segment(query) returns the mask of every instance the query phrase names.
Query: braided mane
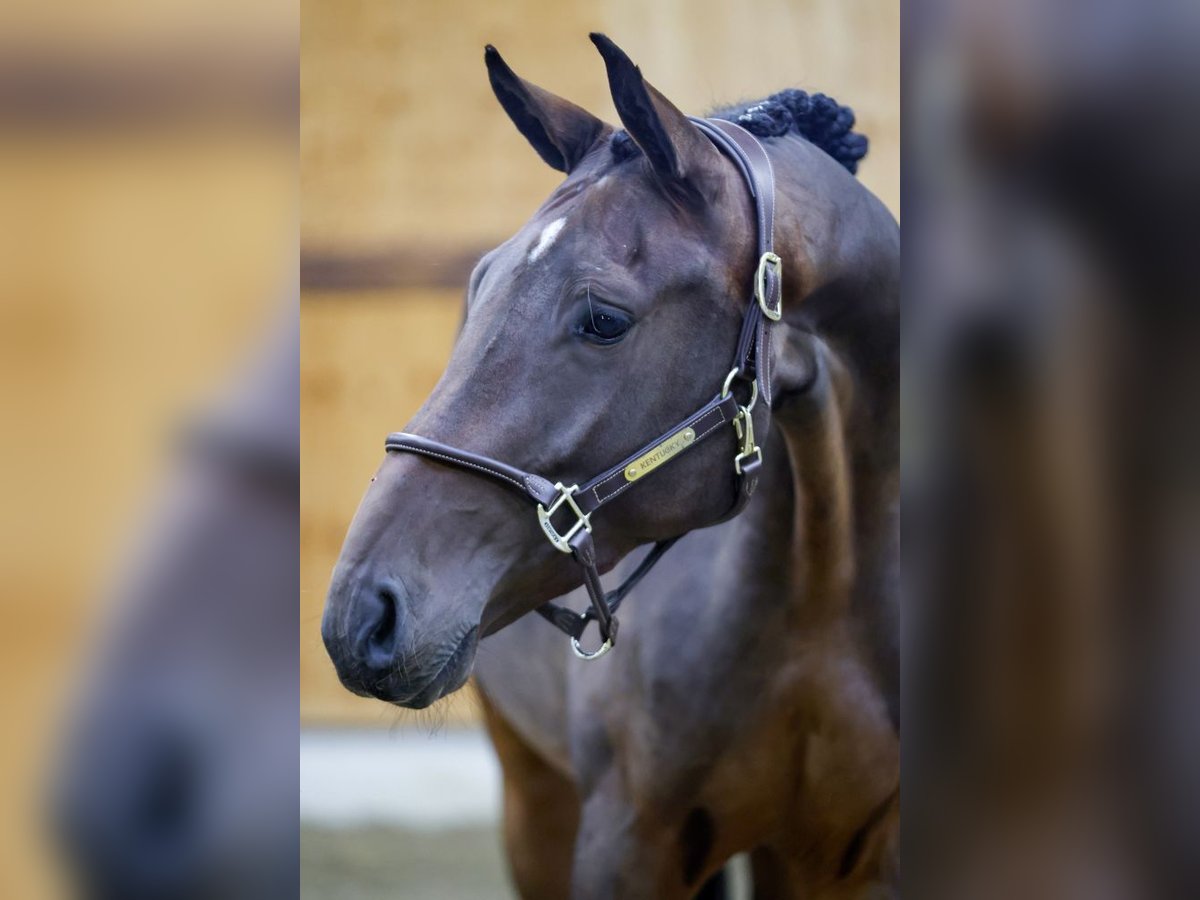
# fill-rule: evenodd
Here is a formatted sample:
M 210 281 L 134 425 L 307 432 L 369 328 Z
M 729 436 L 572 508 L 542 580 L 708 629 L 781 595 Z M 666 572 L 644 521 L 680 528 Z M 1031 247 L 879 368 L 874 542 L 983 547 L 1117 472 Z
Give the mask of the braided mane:
M 794 133 L 803 137 L 822 150 L 853 174 L 857 171 L 858 164 L 868 151 L 868 138 L 853 131 L 855 116 L 851 109 L 822 93 L 810 94 L 798 89 L 785 89 L 762 100 L 716 109 L 709 116 L 734 122 L 756 136 L 767 139 Z M 619 131 L 613 137 L 611 146 L 614 158 L 619 162 L 639 155 L 640 150 L 627 132 Z

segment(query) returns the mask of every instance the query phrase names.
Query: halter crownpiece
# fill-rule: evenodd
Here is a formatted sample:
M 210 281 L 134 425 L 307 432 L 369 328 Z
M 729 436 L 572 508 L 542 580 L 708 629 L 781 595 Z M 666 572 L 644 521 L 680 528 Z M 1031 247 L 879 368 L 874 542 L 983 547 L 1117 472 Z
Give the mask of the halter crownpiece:
M 585 660 L 598 659 L 615 645 L 618 623 L 615 614 L 623 599 L 679 537 L 660 541 L 616 590 L 604 592 L 597 566 L 591 518 L 597 510 L 729 424 L 734 427 L 739 447 L 733 463 L 738 480 L 738 494 L 726 520 L 740 513 L 754 493 L 762 467 L 762 451 L 755 441 L 752 412 L 760 394 L 770 407 L 771 324 L 782 316 L 782 260 L 773 252 L 775 186 L 772 165 L 760 141 L 740 126 L 723 120 L 694 118 L 690 119 L 739 169 L 755 204 L 758 262 L 754 276 L 753 296 L 745 314 L 733 365 L 719 393 L 694 413 L 621 462 L 581 485 L 564 485 L 487 457 L 402 431 L 387 436 L 386 451 L 413 453 L 500 481 L 534 503 L 540 528 L 554 548 L 573 557 L 580 566 L 591 606 L 581 615 L 550 602 L 538 608 L 538 613 L 569 636 L 575 654 Z M 598 622 L 602 643 L 595 651 L 584 651 L 579 640 L 591 620 Z M 742 406 L 732 393 L 735 379 L 751 385 L 751 399 Z

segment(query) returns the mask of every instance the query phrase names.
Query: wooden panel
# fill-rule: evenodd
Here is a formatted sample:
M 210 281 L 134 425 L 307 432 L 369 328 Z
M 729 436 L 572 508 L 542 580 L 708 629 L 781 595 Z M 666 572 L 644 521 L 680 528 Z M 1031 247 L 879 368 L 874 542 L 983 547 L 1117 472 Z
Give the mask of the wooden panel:
M 618 0 L 600 5 L 590 0 L 526 0 L 431 3 L 420 0 L 302 0 L 302 149 L 303 188 L 302 237 L 305 247 L 359 249 L 427 244 L 474 245 L 494 243 L 513 232 L 562 177 L 538 160 L 500 110 L 487 83 L 482 58 L 484 44 L 493 42 L 520 74 L 616 122 L 601 61 L 586 36 L 589 30 L 604 30 L 640 64 L 650 80 L 687 112 L 698 113 L 720 103 L 764 96 L 789 85 L 822 91 L 853 107 L 873 146 L 860 177 L 895 211 L 899 211 L 899 5 L 892 0 L 685 0 Z
M 372 474 L 382 460 L 384 434 L 402 426 L 431 391 L 447 361 L 459 315 L 458 295 L 435 291 L 358 293 L 336 300 L 314 293 L 305 294 L 301 330 L 301 442 L 302 464 L 301 508 L 301 689 L 303 718 L 309 722 L 358 722 L 386 724 L 411 718 L 413 714 L 353 696 L 340 686 L 320 639 L 319 625 L 330 576 L 348 526 Z M 457 719 L 474 715 L 471 699 L 457 696 L 432 715 Z

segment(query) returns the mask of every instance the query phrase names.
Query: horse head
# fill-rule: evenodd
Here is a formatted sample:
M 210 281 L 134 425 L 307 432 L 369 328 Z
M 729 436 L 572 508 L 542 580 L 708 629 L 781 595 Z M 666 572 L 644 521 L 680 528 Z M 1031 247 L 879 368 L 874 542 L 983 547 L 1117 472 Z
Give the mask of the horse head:
M 756 210 L 741 171 L 700 128 L 648 82 L 625 54 L 603 35 L 591 36 L 604 60 L 622 131 L 515 75 L 492 47 L 484 54 L 491 84 L 504 110 L 545 162 L 567 177 L 517 234 L 483 257 L 471 275 L 462 325 L 447 371 L 405 430 L 574 485 L 621 460 L 710 400 L 730 373 L 758 264 Z M 502 484 L 427 456 L 396 452 L 384 458 L 352 523 L 332 580 L 321 632 L 345 686 L 404 706 L 422 708 L 462 686 L 470 673 L 478 640 L 580 584 L 579 570 L 549 543 L 532 510 Z M 738 494 L 738 435 L 726 427 L 597 514 L 596 567 L 605 571 L 637 547 L 719 522 L 730 513 Z M 752 423 L 761 436 L 769 427 L 773 410 L 813 381 L 812 325 L 795 310 L 774 325 L 777 346 Z M 831 203 L 817 206 L 818 223 L 807 223 L 803 212 L 781 209 L 790 265 L 799 264 L 786 303 L 842 274 L 813 266 L 814 241 L 799 240 L 809 224 L 830 239 Z M 865 190 L 828 155 L 808 145 L 810 194 Z M 798 190 L 781 183 L 781 197 Z

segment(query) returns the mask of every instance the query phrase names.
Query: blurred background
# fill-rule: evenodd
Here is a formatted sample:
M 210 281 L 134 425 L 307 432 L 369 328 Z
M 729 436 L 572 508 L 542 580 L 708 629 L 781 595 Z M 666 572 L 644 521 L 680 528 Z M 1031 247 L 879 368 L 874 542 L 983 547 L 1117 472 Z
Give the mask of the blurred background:
M 187 516 L 161 510 L 169 486 L 179 482 L 178 431 L 244 379 L 294 315 L 296 240 L 297 21 L 288 4 L 167 3 L 35 4 L 18 1 L 0 7 L 0 408 L 3 436 L 0 440 L 0 688 L 6 725 L 0 745 L 0 897 L 54 897 L 66 894 L 66 866 L 50 847 L 47 797 L 65 786 L 59 759 L 97 747 L 77 726 L 91 706 L 83 690 L 118 682 L 106 647 L 156 600 L 130 589 L 144 571 L 148 533 Z M 122 657 L 143 659 L 178 618 L 171 610 L 156 634 L 122 641 Z M 287 711 L 295 707 L 294 631 L 291 645 L 274 698 Z M 197 700 L 214 697 L 211 670 L 200 665 L 185 679 Z M 278 752 L 295 746 L 295 724 L 263 743 Z M 169 662 L 143 670 L 141 679 L 168 682 Z M 115 770 L 87 774 L 88 780 L 117 779 Z M 294 375 L 292 397 L 282 399 L 295 427 Z M 140 717 L 135 703 L 126 706 L 130 722 Z M 214 557 L 210 569 L 220 573 L 226 561 Z M 285 811 L 294 819 L 294 789 Z M 208 642 L 216 666 L 221 648 Z M 176 693 L 176 708 L 190 706 Z
M 449 356 L 468 275 L 478 257 L 516 231 L 560 180 L 516 132 L 492 95 L 483 66 L 483 46 L 492 42 L 520 75 L 616 123 L 602 63 L 586 35 L 604 31 L 627 51 L 652 83 L 688 114 L 791 87 L 824 92 L 853 108 L 872 145 L 859 177 L 900 215 L 899 6 L 890 0 L 790 0 L 635 2 L 419 2 L 412 0 L 302 0 L 302 126 L 301 584 L 302 860 L 306 897 L 393 896 L 401 879 L 405 898 L 501 897 L 497 771 L 468 690 L 419 715 L 353 696 L 340 686 L 320 641 L 319 624 L 329 577 L 353 513 L 380 460 L 385 433 L 402 427 L 433 387 Z

